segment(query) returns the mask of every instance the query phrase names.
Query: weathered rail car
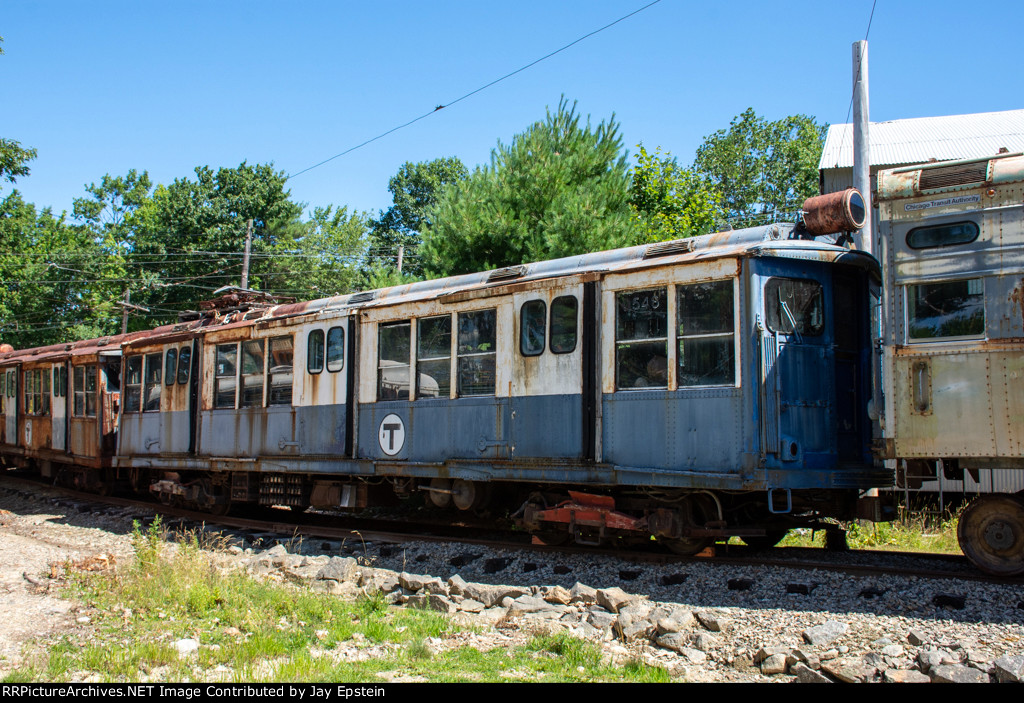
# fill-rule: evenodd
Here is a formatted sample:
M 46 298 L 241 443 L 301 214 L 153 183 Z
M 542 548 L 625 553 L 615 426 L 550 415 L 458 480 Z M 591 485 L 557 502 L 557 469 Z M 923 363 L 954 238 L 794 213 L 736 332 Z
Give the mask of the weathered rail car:
M 936 163 L 879 172 L 877 200 L 885 282 L 881 313 L 884 322 L 885 438 L 883 457 L 900 462 L 900 485 L 920 486 L 923 482 L 952 482 L 966 493 L 980 493 L 960 516 L 959 544 L 970 559 L 984 571 L 1001 574 L 1024 573 L 1024 321 L 1024 156 L 1017 154 L 983 159 Z
M 715 538 L 736 535 L 761 543 L 777 541 L 788 528 L 828 517 L 866 516 L 858 492 L 891 482 L 891 474 L 873 466 L 869 406 L 873 363 L 868 302 L 881 283 L 876 262 L 869 255 L 814 241 L 799 226 L 775 226 L 587 255 L 291 305 L 236 307 L 227 315 L 215 311 L 204 323 L 125 342 L 121 429 L 115 465 L 167 501 L 185 501 L 215 512 L 245 503 L 353 508 L 384 495 L 423 493 L 436 506 L 464 510 L 500 507 L 533 532 L 585 542 L 614 538 L 659 539 L 678 551 L 693 552 Z
M 127 337 L 122 335 L 32 349 L 0 353 L 1 404 L 3 433 L 0 453 L 8 465 L 36 465 L 44 476 L 53 476 L 62 471 L 73 477 L 70 481 L 80 486 L 95 489 L 109 481 L 115 447 L 120 390 L 121 344 Z

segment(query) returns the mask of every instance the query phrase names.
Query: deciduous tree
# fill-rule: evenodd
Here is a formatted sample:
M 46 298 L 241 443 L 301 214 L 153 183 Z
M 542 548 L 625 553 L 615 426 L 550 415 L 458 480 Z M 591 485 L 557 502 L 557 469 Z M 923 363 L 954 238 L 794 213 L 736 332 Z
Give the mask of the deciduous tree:
M 790 116 L 773 122 L 757 116 L 751 107 L 732 121 L 729 128 L 720 130 L 707 137 L 697 151 L 694 170 L 720 193 L 727 217 L 741 225 L 756 221 L 771 213 L 796 209 L 805 198 L 818 194 L 818 174 L 817 167 L 828 125 L 818 125 L 813 118 L 803 115 Z

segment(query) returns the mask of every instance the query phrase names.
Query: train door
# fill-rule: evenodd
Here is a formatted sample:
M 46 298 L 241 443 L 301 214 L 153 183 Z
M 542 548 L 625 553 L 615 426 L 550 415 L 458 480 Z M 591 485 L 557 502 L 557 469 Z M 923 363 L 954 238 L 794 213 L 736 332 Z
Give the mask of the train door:
M 65 362 L 52 365 L 51 402 L 52 414 L 51 445 L 52 449 L 62 452 L 67 451 L 67 366 Z
M 831 312 L 825 305 L 832 291 L 826 270 L 802 261 L 757 261 L 756 268 L 762 286 L 763 304 L 761 326 L 760 390 L 762 454 L 773 454 L 783 462 L 798 462 L 808 468 L 827 468 L 832 462 L 830 455 L 835 449 L 832 438 L 835 399 L 832 378 L 834 367 L 833 334 L 827 319 Z
M 295 411 L 298 425 L 297 441 L 303 453 L 339 455 L 346 454 L 349 429 L 349 387 L 352 341 L 349 317 L 318 322 L 299 331 L 300 342 L 294 365 L 294 374 L 298 388 Z
M 590 459 L 593 455 L 592 425 L 593 385 L 587 380 L 593 377 L 593 365 L 585 363 L 593 347 L 579 333 L 593 313 L 590 306 L 582 303 L 595 284 L 590 283 L 558 288 L 527 291 L 513 296 L 515 325 L 511 395 L 510 432 L 512 454 L 515 458 Z M 590 390 L 589 396 L 584 395 L 584 387 Z

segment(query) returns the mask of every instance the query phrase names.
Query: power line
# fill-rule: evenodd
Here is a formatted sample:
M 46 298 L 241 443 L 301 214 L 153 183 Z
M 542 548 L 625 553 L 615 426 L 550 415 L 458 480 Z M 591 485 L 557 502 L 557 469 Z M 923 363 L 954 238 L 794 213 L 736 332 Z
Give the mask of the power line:
M 543 61 L 556 55 L 580 42 L 605 30 L 659 3 L 662 0 L 654 0 L 648 4 L 580 37 L 569 43 L 527 64 L 469 92 L 445 104 L 439 104 L 430 111 L 401 124 L 345 150 L 318 163 L 286 176 L 286 181 L 298 176 L 363 147 L 388 135 L 411 125 L 445 108 L 456 104 Z

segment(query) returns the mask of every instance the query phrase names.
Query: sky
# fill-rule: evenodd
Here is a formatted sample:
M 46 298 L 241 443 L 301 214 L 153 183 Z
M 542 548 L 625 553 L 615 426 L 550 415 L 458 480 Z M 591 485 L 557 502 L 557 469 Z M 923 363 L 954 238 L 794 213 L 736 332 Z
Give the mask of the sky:
M 288 175 L 292 197 L 308 207 L 334 205 L 376 214 L 392 204 L 387 182 L 404 163 L 457 155 L 469 168 L 489 162 L 491 150 L 539 120 L 564 96 L 595 124 L 614 117 L 628 149 L 660 147 L 688 165 L 705 136 L 725 127 L 748 106 L 770 120 L 803 113 L 822 123 L 847 123 L 852 89 L 852 43 L 868 35 L 871 121 L 1020 109 L 1024 75 L 1014 60 L 1024 13 L 1021 0 L 991 0 L 980 5 L 942 0 L 854 0 L 697 2 L 664 0 L 454 105 L 455 100 L 648 4 L 651 0 L 462 0 L 349 2 L 236 0 L 155 2 L 5 0 L 0 11 L 0 91 L 0 135 L 38 150 L 29 175 L 13 185 L 36 206 L 68 211 L 90 183 L 137 168 L 159 184 L 192 176 L 197 166 L 224 167 L 270 162 Z M 297 173 L 440 106 L 451 106 L 305 173 Z M 13 188 L 4 181 L 0 196 Z

